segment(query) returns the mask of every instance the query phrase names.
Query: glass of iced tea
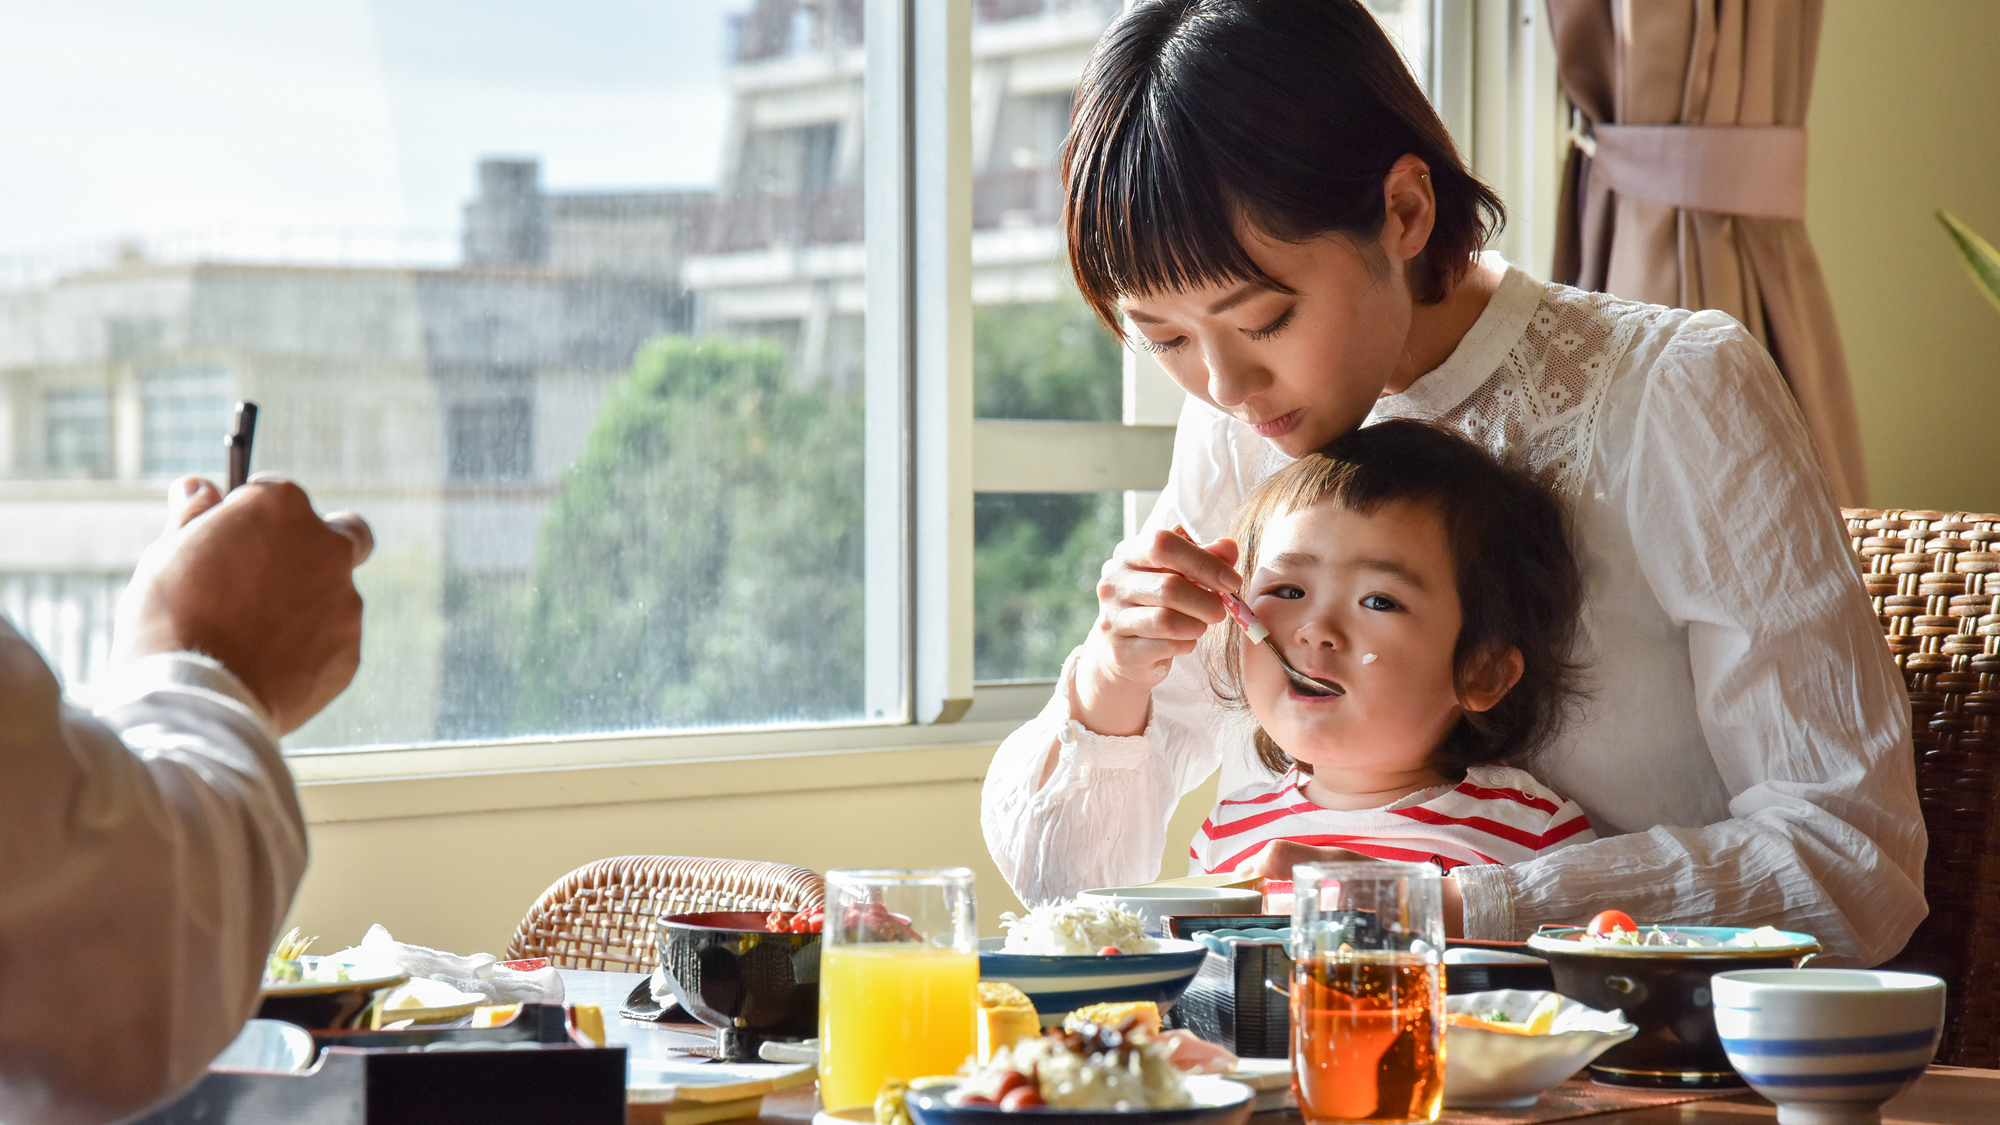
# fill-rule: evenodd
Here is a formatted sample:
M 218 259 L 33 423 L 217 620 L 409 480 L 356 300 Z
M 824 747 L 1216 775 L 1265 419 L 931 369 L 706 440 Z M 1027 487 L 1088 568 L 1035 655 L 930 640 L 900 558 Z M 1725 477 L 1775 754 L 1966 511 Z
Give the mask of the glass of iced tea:
M 1294 869 L 1292 1020 L 1293 1081 L 1300 1114 L 1309 1125 L 1353 1122 L 1404 1123 L 1437 1121 L 1444 1088 L 1443 963 L 1445 943 L 1439 870 L 1432 865 L 1381 861 L 1300 865 Z
M 965 867 L 939 870 L 835 870 L 826 875 L 825 921 L 821 941 L 818 1070 L 822 1105 L 829 1111 L 871 1105 L 885 1081 L 954 1073 L 974 1051 L 978 978 L 976 915 L 972 873 Z

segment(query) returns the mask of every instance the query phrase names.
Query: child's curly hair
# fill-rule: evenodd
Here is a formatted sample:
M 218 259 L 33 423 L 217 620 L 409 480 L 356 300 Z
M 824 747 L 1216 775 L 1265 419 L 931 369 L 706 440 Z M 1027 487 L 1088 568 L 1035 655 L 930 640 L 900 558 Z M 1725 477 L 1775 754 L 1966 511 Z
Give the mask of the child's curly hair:
M 1240 545 L 1239 573 L 1249 577 L 1257 568 L 1261 532 L 1271 517 L 1330 500 L 1364 516 L 1395 500 L 1420 505 L 1439 515 L 1452 556 L 1463 621 L 1454 652 L 1454 674 L 1462 692 L 1484 659 L 1512 647 L 1522 656 L 1522 676 L 1497 704 L 1483 712 L 1465 711 L 1436 752 L 1430 765 L 1454 781 L 1469 767 L 1504 760 L 1521 762 L 1544 747 L 1582 696 L 1581 667 L 1569 657 L 1581 608 L 1582 586 L 1564 507 L 1554 494 L 1526 472 L 1502 464 L 1464 438 L 1416 420 L 1390 420 L 1349 433 L 1280 471 L 1250 492 L 1228 532 Z M 1213 689 L 1230 708 L 1247 712 L 1237 625 L 1228 617 L 1205 634 L 1201 646 Z M 1253 734 L 1260 761 L 1275 773 L 1311 766 L 1293 761 L 1259 725 Z

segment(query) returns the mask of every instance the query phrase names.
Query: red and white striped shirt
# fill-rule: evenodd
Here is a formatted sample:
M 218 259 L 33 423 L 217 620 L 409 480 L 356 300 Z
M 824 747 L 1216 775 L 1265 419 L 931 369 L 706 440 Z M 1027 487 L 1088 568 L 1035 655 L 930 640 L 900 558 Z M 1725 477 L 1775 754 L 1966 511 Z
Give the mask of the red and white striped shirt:
M 1304 797 L 1296 768 L 1275 780 L 1244 787 L 1221 800 L 1195 836 L 1190 850 L 1192 871 L 1201 874 L 1233 871 L 1272 840 L 1285 839 L 1312 846 L 1345 848 L 1379 859 L 1436 863 L 1443 871 L 1467 865 L 1516 863 L 1597 838 L 1581 806 L 1552 791 L 1524 771 L 1505 766 L 1475 766 L 1460 783 L 1423 790 L 1373 810 L 1325 809 Z

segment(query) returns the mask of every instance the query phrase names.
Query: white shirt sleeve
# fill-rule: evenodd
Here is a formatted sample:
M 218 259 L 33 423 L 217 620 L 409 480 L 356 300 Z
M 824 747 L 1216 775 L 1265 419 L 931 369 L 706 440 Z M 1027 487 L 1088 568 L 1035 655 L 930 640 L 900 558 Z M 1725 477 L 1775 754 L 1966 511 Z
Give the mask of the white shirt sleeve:
M 255 1011 L 263 963 L 306 863 L 304 822 L 271 723 L 245 687 L 215 662 L 190 654 L 157 655 L 135 663 L 102 687 L 98 717 L 64 705 L 57 681 L 35 649 L 0 621 L 0 749 L 7 780 L 0 788 L 0 1038 L 0 1121 L 106 1121 L 144 1108 L 191 1084 Z
M 1065 664 L 1052 698 L 1040 714 L 1010 735 L 997 751 L 982 790 L 981 822 L 990 853 L 1012 889 L 1029 907 L 1073 896 L 1083 889 L 1144 883 L 1159 877 L 1167 827 L 1181 796 L 1215 772 L 1233 733 L 1217 707 L 1196 654 L 1177 658 L 1169 675 L 1154 691 L 1148 729 L 1136 737 L 1105 737 L 1085 729 L 1069 715 L 1069 687 L 1077 655 L 1073 652 Z M 1244 492 L 1242 458 L 1262 456 L 1261 447 L 1239 447 L 1223 416 L 1190 397 L 1179 422 L 1169 483 L 1145 527 L 1146 533 L 1183 523 L 1208 540 L 1222 535 Z M 1053 750 L 1057 758 L 1045 784 L 1041 779 Z
M 1520 938 L 1542 922 L 1578 922 L 1599 909 L 1617 907 L 1645 922 L 1766 924 L 1815 935 L 1827 951 L 1826 963 L 1874 964 L 1896 953 L 1926 912 L 1921 888 L 1925 838 L 1917 796 L 1906 698 L 1798 414 L 1769 356 L 1738 325 L 1719 313 L 1694 315 L 1663 351 L 1644 387 L 1627 453 L 1623 502 L 1644 576 L 1669 619 L 1686 630 L 1698 722 L 1728 795 L 1729 820 L 1703 826 L 1665 825 L 1580 846 L 1513 867 L 1461 869 L 1468 937 Z

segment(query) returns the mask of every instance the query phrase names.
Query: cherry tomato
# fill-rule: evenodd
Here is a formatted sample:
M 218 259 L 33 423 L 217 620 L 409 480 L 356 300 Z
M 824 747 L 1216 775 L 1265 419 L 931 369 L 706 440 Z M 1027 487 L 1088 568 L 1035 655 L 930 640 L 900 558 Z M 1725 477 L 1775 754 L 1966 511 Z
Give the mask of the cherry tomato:
M 1018 1086 L 1008 1092 L 1000 1099 L 1000 1106 L 1003 1110 L 1016 1111 L 1031 1107 L 1046 1105 L 1040 1093 L 1038 1086 L 1033 1084 Z
M 1595 915 L 1586 926 L 1586 931 L 1593 936 L 1600 936 L 1619 930 L 1637 933 L 1637 927 L 1632 918 L 1621 910 L 1606 910 Z
M 994 1094 L 997 1099 L 1004 1099 L 1009 1093 L 1018 1088 L 1034 1086 L 1034 1082 L 1019 1071 L 1008 1070 L 1002 1072 Z
M 1098 955 L 1102 956 L 1115 955 L 1121 955 L 1123 951 L 1115 945 L 1107 945 L 1098 950 Z

